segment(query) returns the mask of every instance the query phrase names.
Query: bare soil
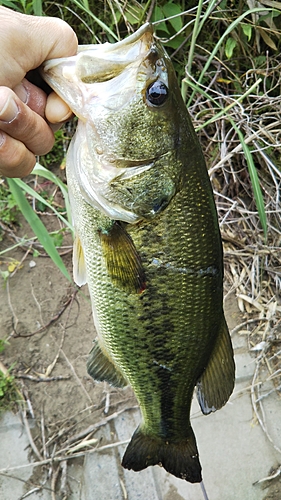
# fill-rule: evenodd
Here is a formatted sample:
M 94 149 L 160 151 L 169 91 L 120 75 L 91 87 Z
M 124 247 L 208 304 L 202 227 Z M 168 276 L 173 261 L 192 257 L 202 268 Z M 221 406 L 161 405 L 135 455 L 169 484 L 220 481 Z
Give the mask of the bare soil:
M 86 373 L 86 361 L 96 334 L 92 318 L 91 306 L 87 286 L 78 289 L 68 282 L 48 257 L 33 257 L 32 252 L 27 253 L 25 248 L 18 248 L 1 256 L 0 271 L 6 271 L 9 263 L 22 262 L 6 281 L 0 277 L 0 339 L 8 339 L 9 343 L 0 357 L 0 361 L 7 369 L 13 366 L 12 373 L 15 377 L 18 389 L 17 400 L 13 407 L 18 411 L 18 402 L 28 418 L 33 417 L 32 437 L 41 458 L 52 455 L 55 449 L 57 455 L 63 450 L 67 449 L 80 442 L 82 438 L 87 436 L 94 437 L 89 426 L 97 428 L 105 424 L 114 411 L 120 412 L 137 404 L 130 387 L 123 390 L 111 388 L 105 383 L 95 383 Z M 63 258 L 71 276 L 72 274 L 72 262 L 71 239 L 69 234 L 69 241 L 70 249 L 61 252 L 66 254 Z M 8 236 L 0 242 L 0 252 L 13 245 Z M 19 235 L 27 234 L 29 229 L 22 220 L 22 226 L 18 230 Z M 5 399 L 0 402 L 0 411 L 7 408 Z

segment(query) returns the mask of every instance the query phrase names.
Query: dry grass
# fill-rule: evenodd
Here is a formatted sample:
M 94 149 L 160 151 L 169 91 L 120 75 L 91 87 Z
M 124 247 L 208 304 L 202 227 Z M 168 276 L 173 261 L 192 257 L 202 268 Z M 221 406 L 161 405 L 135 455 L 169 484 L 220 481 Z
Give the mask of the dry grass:
M 217 63 L 214 73 L 207 75 L 209 80 L 202 89 L 205 94 L 198 94 L 197 99 L 190 109 L 194 123 L 197 128 L 207 161 L 215 195 L 224 247 L 225 271 L 225 283 L 229 292 L 235 291 L 239 308 L 244 316 L 244 322 L 235 329 L 242 335 L 247 335 L 249 350 L 256 354 L 256 367 L 252 385 L 251 396 L 254 413 L 261 427 L 276 450 L 281 451 L 275 443 L 267 427 L 266 416 L 263 406 L 265 398 L 274 393 L 279 399 L 281 395 L 281 206 L 280 202 L 281 190 L 280 150 L 281 140 L 281 127 L 280 62 L 273 59 L 267 61 L 263 70 L 249 71 L 241 77 L 240 84 L 243 90 L 256 83 L 256 90 L 238 103 L 237 99 L 241 94 L 229 90 L 229 84 L 221 81 L 222 71 L 221 63 Z M 265 238 L 253 193 L 253 189 L 242 145 L 236 131 L 232 125 L 233 121 L 243 134 L 244 140 L 250 150 L 258 176 L 264 202 L 267 225 L 267 237 Z M 214 106 L 214 100 L 223 108 L 236 102 L 226 116 L 215 118 L 217 111 Z M 211 119 L 212 123 L 204 127 L 204 123 Z M 206 92 L 213 100 L 206 99 Z

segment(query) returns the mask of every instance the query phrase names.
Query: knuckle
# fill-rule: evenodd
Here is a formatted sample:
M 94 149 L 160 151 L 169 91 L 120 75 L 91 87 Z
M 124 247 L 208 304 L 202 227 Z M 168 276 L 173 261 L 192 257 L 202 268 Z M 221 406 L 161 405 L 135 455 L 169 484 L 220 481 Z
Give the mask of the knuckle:
M 0 172 L 4 175 L 8 177 L 23 177 L 29 173 L 33 168 L 35 164 L 36 160 L 34 155 L 26 148 L 24 144 L 7 136 L 1 145 L 0 143 Z

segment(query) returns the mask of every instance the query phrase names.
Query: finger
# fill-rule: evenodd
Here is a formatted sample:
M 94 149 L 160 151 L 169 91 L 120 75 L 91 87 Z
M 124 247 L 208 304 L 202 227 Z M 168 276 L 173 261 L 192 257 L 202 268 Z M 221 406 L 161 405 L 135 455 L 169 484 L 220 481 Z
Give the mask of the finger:
M 14 93 L 19 97 L 24 104 L 28 105 L 28 107 L 44 118 L 45 116 L 45 109 L 47 97 L 44 91 L 35 85 L 31 83 L 26 79 L 23 79 L 21 83 L 17 85 L 13 88 Z
M 16 96 L 13 91 L 5 87 L 0 88 L 0 130 L 1 130 L 12 137 L 24 143 L 27 148 L 35 155 L 42 155 L 47 153 L 52 147 L 54 143 L 54 136 L 52 131 L 44 119 L 33 111 Z
M 53 92 L 47 97 L 47 101 L 45 111 L 46 118 L 49 122 L 53 124 L 65 122 L 67 120 L 73 115 L 72 112 L 66 103 L 54 92 Z
M 35 166 L 36 160 L 35 156 L 25 147 L 23 143 L 17 140 L 12 138 L 6 134 L 0 131 L 0 175 L 8 177 L 23 177 L 29 174 Z
M 76 35 L 70 26 L 61 19 L 44 17 L 30 16 L 13 11 L 0 5 L 0 22 L 1 26 L 0 35 L 0 65 L 1 69 L 0 76 L 0 85 L 4 85 L 12 88 L 25 77 L 25 74 L 32 69 L 37 68 L 47 59 L 71 56 L 76 54 L 78 44 Z

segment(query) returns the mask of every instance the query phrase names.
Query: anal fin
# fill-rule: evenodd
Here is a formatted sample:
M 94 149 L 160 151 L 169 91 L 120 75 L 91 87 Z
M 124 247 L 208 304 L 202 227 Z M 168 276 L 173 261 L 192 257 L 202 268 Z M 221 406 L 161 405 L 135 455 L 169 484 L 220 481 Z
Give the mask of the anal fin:
M 122 224 L 118 222 L 114 222 L 110 229 L 104 231 L 100 230 L 99 232 L 103 250 L 103 254 L 106 262 L 108 272 L 113 282 L 116 286 L 129 292 L 141 293 L 145 288 L 145 278 L 144 271 L 141 260 L 133 241 L 129 234 L 126 231 Z
M 114 386 L 122 388 L 130 384 L 123 375 L 110 359 L 104 353 L 101 348 L 97 339 L 94 341 L 94 345 L 89 355 L 87 362 L 87 369 L 88 373 L 94 380 L 99 381 L 105 381 Z
M 227 324 L 223 315 L 223 318 L 218 336 L 208 364 L 200 379 L 197 381 L 197 398 L 203 414 L 208 414 L 211 412 L 221 408 L 228 400 L 234 388 L 235 376 L 235 365 L 233 355 L 233 350 Z

